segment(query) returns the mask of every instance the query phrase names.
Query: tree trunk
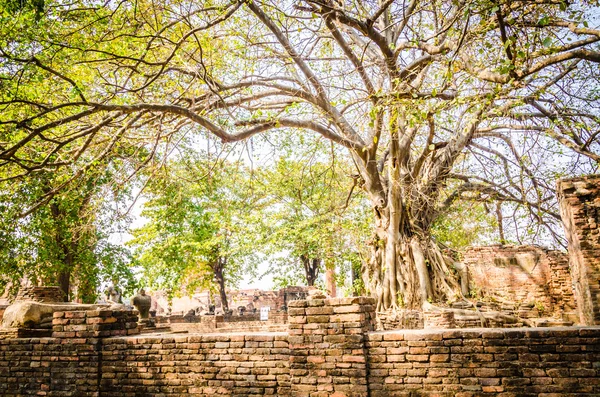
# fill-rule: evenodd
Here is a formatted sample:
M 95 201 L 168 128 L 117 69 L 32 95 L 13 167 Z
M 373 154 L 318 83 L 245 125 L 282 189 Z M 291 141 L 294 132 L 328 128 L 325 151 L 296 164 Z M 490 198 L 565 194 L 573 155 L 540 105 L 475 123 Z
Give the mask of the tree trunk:
M 53 218 L 57 228 L 55 231 L 55 237 L 56 245 L 60 250 L 60 257 L 56 258 L 62 262 L 56 280 L 63 293 L 64 302 L 70 302 L 71 275 L 73 266 L 73 254 L 72 250 L 73 242 L 65 240 L 65 236 L 69 234 L 62 226 L 66 215 L 62 209 L 55 203 L 51 203 L 50 207 Z
M 319 274 L 321 262 L 321 260 L 317 258 L 311 258 L 307 255 L 301 255 L 300 258 L 305 270 L 305 275 L 307 282 L 307 286 L 314 286 Z
M 377 300 L 377 310 L 382 311 L 404 307 L 412 309 L 419 309 L 431 303 L 451 301 L 457 299 L 461 295 L 457 269 L 453 269 L 453 261 L 449 258 L 444 256 L 435 242 L 429 237 L 407 227 L 402 227 L 397 230 L 383 229 L 379 228 L 372 244 L 371 257 L 363 272 L 363 280 Z
M 500 244 L 504 245 L 506 242 L 503 225 L 503 217 L 502 213 L 501 202 L 497 202 L 499 203 L 496 203 L 496 213 L 498 225 L 499 236 Z
M 229 310 L 226 293 L 225 286 L 225 282 L 223 270 L 224 270 L 226 263 L 226 259 L 222 258 L 218 258 L 213 268 L 214 275 L 218 285 L 221 302 L 223 311 L 225 312 Z
M 326 292 L 329 297 L 333 297 L 333 298 L 337 296 L 336 285 L 336 276 L 335 269 L 333 268 L 327 268 L 326 271 L 325 280 L 326 278 Z
M 69 302 L 70 300 L 70 282 L 71 274 L 70 269 L 68 269 L 61 271 L 58 275 L 57 280 L 61 290 L 63 292 L 63 296 L 64 302 Z

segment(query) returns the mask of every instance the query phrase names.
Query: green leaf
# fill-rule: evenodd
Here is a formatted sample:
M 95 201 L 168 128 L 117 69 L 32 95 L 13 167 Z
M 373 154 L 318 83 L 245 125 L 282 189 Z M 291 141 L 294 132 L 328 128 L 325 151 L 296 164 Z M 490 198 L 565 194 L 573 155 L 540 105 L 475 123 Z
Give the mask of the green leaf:
M 550 37 L 546 37 L 543 41 L 542 43 L 544 47 L 550 47 L 552 44 L 552 39 Z

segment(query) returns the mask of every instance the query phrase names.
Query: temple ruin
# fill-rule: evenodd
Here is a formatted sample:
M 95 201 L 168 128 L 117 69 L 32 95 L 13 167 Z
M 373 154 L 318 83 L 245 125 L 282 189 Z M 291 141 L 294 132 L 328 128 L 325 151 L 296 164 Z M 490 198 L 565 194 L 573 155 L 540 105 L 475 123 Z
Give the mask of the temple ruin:
M 558 182 L 559 201 L 569 244 L 569 254 L 533 246 L 497 246 L 472 248 L 463 253 L 463 263 L 468 266 L 468 291 L 480 301 L 475 308 L 457 301 L 450 308 L 427 312 L 407 311 L 389 319 L 375 312 L 374 299 L 365 297 L 330 298 L 293 291 L 265 294 L 244 292 L 237 297 L 240 307 L 249 307 L 249 301 L 286 308 L 273 311 L 267 321 L 252 311 L 211 315 L 192 313 L 157 317 L 157 330 L 141 328 L 136 311 L 109 305 L 105 307 L 61 306 L 59 310 L 38 316 L 37 323 L 0 331 L 0 396 L 75 396 L 114 397 L 137 396 L 309 396 L 313 397 L 454 396 L 587 396 L 600 395 L 600 235 L 600 175 L 562 180 Z M 61 301 L 53 287 L 36 287 L 21 291 L 18 300 L 46 305 Z M 506 321 L 487 315 L 492 312 L 506 313 Z

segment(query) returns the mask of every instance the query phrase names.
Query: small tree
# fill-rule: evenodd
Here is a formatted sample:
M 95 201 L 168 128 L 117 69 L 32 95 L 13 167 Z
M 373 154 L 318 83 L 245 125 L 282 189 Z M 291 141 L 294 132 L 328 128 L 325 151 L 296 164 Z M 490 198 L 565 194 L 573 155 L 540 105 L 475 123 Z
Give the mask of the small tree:
M 39 173 L 26 181 L 14 185 L 12 190 L 3 192 L 0 196 L 0 217 L 3 222 L 0 234 L 0 266 L 1 271 L 0 286 L 10 285 L 19 286 L 23 278 L 35 283 L 60 286 L 65 300 L 78 299 L 86 303 L 96 302 L 101 281 L 116 281 L 126 289 L 131 289 L 134 283 L 129 267 L 129 255 L 127 251 L 109 241 L 110 232 L 114 230 L 109 224 L 112 212 L 105 197 L 107 190 L 105 180 L 107 173 L 89 174 L 85 184 L 71 186 L 52 198 L 36 211 L 23 218 L 14 216 L 47 192 L 55 174 L 49 173 Z
M 242 275 L 242 269 L 251 267 L 254 254 L 246 220 L 253 208 L 253 197 L 245 189 L 248 185 L 237 163 L 221 168 L 192 156 L 171 161 L 151 180 L 145 192 L 146 201 L 143 206 L 142 216 L 149 220 L 145 225 L 132 231 L 134 238 L 128 244 L 134 247 L 138 264 L 142 267 L 145 282 L 156 288 L 172 291 L 177 294 L 186 291 L 190 294 L 198 288 L 211 289 L 216 285 L 224 310 L 228 310 L 226 291 L 227 285 L 235 285 Z
M 359 189 L 355 189 L 357 180 L 352 178 L 352 168 L 337 156 L 331 156 L 318 145 L 311 146 L 306 144 L 294 144 L 295 150 L 287 156 L 283 156 L 274 164 L 261 170 L 259 177 L 262 182 L 267 202 L 263 210 L 268 252 L 284 254 L 271 266 L 271 272 L 275 273 L 275 280 L 282 286 L 300 281 L 296 275 L 300 272 L 307 286 L 313 286 L 324 268 L 342 268 L 348 261 L 350 255 L 355 255 L 359 248 L 355 244 L 358 237 L 354 234 L 361 225 L 363 236 L 368 235 L 369 229 L 364 223 L 360 223 L 361 210 L 364 219 L 367 208 L 361 198 Z M 308 149 L 303 153 L 302 148 Z

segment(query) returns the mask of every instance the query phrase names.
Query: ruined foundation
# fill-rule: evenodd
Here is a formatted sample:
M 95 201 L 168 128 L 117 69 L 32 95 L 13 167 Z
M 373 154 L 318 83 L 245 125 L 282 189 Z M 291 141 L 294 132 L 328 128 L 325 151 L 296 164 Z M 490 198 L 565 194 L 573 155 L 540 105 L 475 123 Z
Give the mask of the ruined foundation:
M 590 325 L 600 325 L 600 181 L 600 175 L 590 175 L 590 176 L 560 180 L 557 185 L 561 214 L 568 242 L 571 271 L 574 284 L 574 291 L 577 304 L 577 310 L 581 324 Z

